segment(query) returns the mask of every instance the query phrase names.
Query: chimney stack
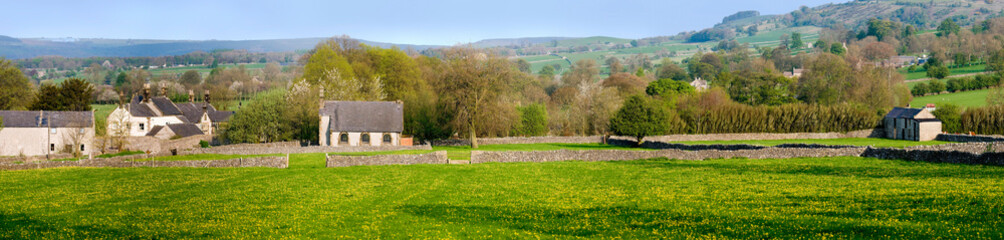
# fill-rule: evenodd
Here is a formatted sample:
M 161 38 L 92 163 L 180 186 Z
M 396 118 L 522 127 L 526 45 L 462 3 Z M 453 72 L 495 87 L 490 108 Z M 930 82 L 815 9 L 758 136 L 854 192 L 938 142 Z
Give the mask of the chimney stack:
M 162 86 L 161 89 L 161 95 L 166 97 L 167 95 L 167 88 L 166 86 Z
M 194 103 L 194 92 L 191 90 L 188 91 L 189 101 L 190 103 Z
M 208 109 L 209 104 L 210 106 L 210 94 L 208 90 L 207 89 L 204 93 L 204 102 L 203 109 L 205 113 Z

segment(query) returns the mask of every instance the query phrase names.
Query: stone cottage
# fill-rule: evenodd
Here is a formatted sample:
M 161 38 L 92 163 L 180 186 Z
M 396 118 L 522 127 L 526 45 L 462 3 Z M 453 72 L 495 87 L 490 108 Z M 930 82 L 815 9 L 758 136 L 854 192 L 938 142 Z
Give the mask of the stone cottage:
M 149 85 L 145 85 L 142 94 L 131 98 L 130 102 L 115 109 L 109 116 L 107 121 L 108 125 L 107 129 L 108 135 L 113 136 L 125 135 L 132 137 L 150 136 L 165 139 L 184 137 L 191 132 L 185 131 L 186 134 L 177 135 L 175 131 L 162 131 L 170 125 L 192 125 L 184 127 L 176 126 L 172 129 L 190 129 L 194 128 L 200 130 L 202 134 L 211 135 L 215 133 L 220 125 L 228 121 L 233 112 L 225 111 L 217 111 L 209 102 L 209 97 L 207 93 L 204 102 L 194 103 L 194 96 L 190 91 L 188 103 L 176 104 L 164 96 L 150 96 Z
M 706 91 L 709 87 L 709 85 L 707 81 L 699 77 L 698 77 L 690 83 L 691 86 L 695 88 L 695 90 L 699 92 Z
M 894 139 L 920 141 L 930 141 L 935 139 L 942 131 L 942 122 L 938 119 L 926 109 L 902 108 L 897 107 L 888 113 L 883 120 L 885 133 L 887 138 Z
M 0 117 L 3 123 L 3 127 L 0 131 L 0 156 L 41 156 L 53 154 L 78 152 L 84 155 L 94 153 L 96 149 L 93 145 L 95 135 L 94 120 L 94 114 L 90 111 L 0 111 Z
M 401 134 L 403 130 L 403 103 L 399 102 L 351 101 L 325 101 L 321 103 L 319 133 L 319 145 L 324 146 L 401 146 Z

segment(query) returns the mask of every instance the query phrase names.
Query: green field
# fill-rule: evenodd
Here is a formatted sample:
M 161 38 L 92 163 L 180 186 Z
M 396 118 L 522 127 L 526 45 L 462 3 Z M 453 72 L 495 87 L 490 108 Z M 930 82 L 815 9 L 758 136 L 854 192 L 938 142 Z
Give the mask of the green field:
M 191 70 L 195 70 L 204 76 L 202 77 L 206 76 L 213 70 L 205 66 L 191 66 L 187 67 L 175 67 L 152 69 L 148 69 L 151 75 L 157 76 L 164 75 L 180 75 L 187 71 Z M 219 67 L 222 68 L 232 68 L 237 67 L 240 65 L 244 65 L 246 69 L 250 70 L 257 69 L 261 69 L 265 67 L 266 63 L 252 63 L 248 64 L 220 64 Z
M 978 107 L 985 106 L 987 97 L 990 89 L 984 89 L 980 90 L 968 91 L 919 97 L 915 97 L 911 102 L 911 106 L 916 107 L 922 107 L 929 103 L 933 103 L 937 105 L 946 103 L 950 103 L 964 107 Z
M 131 168 L 109 169 L 69 168 L 0 172 L 0 239 L 29 239 L 52 238 L 168 239 L 189 238 L 257 239 L 268 238 L 309 239 L 355 238 L 418 239 L 611 238 L 638 239 L 661 238 L 813 238 L 910 238 L 915 239 L 1004 238 L 1004 179 L 1004 168 L 965 165 L 935 164 L 851 157 L 772 160 L 715 160 L 701 161 L 647 160 L 619 162 L 575 162 L 450 165 L 368 166 L 326 169 L 322 154 L 293 154 L 288 169 L 252 168 Z
M 623 147 L 594 143 L 575 144 L 567 143 L 540 143 L 538 144 L 513 144 L 491 145 L 480 145 L 477 151 L 539 151 L 562 150 L 649 150 L 646 149 Z M 432 150 L 439 151 L 447 151 L 449 158 L 455 160 L 470 160 L 470 153 L 472 149 L 468 146 L 457 147 L 445 146 L 435 146 Z
M 690 141 L 672 142 L 689 145 L 710 145 L 715 144 L 726 145 L 745 144 L 749 145 L 772 146 L 783 144 L 809 144 L 832 145 L 866 146 L 879 147 L 895 147 L 900 148 L 913 146 L 936 145 L 945 144 L 950 142 L 934 141 L 929 141 L 921 142 L 915 141 L 897 140 L 878 138 L 843 138 L 841 139 L 799 139 L 777 140 L 747 140 L 725 141 Z
M 979 64 L 965 67 L 955 68 L 950 68 L 950 76 L 966 74 L 981 73 L 986 72 L 986 64 Z M 924 79 L 929 77 L 926 75 L 926 71 L 923 67 L 919 67 L 914 71 L 910 71 L 906 68 L 902 68 L 897 71 L 905 75 L 906 80 Z M 916 83 L 908 83 L 908 87 L 912 88 Z

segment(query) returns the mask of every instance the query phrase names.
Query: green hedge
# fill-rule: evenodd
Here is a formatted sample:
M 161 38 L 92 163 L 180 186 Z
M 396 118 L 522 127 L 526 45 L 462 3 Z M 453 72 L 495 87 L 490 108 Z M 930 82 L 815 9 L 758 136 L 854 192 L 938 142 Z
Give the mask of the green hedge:
M 704 109 L 681 111 L 680 115 L 691 133 L 701 134 L 706 133 L 757 133 L 761 132 L 778 133 L 821 132 L 846 132 L 876 127 L 881 117 L 875 112 L 863 107 L 859 107 L 848 104 L 840 104 L 827 106 L 811 104 L 796 103 L 777 106 L 752 106 L 741 104 L 725 104 Z
M 1001 135 L 1004 134 L 1004 105 L 998 105 L 996 106 L 992 106 L 977 108 L 969 108 L 962 114 L 961 123 L 964 131 L 979 134 Z

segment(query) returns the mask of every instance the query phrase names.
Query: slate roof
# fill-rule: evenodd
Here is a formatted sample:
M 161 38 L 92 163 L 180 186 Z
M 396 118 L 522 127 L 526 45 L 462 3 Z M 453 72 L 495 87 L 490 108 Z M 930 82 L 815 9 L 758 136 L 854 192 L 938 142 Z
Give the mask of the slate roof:
M 213 111 L 208 113 L 209 117 L 212 122 L 228 122 L 229 118 L 236 112 L 233 111 Z
M 906 108 L 904 108 L 896 107 L 888 113 L 885 117 L 886 118 L 901 118 L 912 119 L 918 114 L 922 111 L 922 109 Z
M 169 99 L 162 96 L 150 98 L 150 104 L 146 103 L 142 103 L 142 96 L 134 96 L 129 104 L 129 111 L 132 116 L 137 117 L 149 117 L 172 116 L 176 116 L 183 115 L 182 111 Z M 159 113 L 152 108 L 156 108 L 161 113 Z
M 156 136 L 162 129 L 163 131 L 163 126 L 154 126 L 146 136 Z
M 87 111 L 0 111 L 0 116 L 3 120 L 3 127 L 16 128 L 33 128 L 42 127 L 65 128 L 71 127 L 76 128 L 93 126 L 93 112 Z
M 202 102 L 196 103 L 188 102 L 190 103 L 185 103 L 175 104 L 189 122 L 196 123 L 200 122 L 203 112 L 203 106 L 207 104 Z M 207 109 L 207 111 L 212 112 L 216 111 L 214 107 L 210 104 Z
M 174 103 L 169 99 L 160 95 L 159 97 L 152 97 L 151 100 L 154 104 L 161 112 L 164 115 L 182 115 L 182 113 Z
M 204 134 L 199 127 L 194 124 L 190 123 L 185 123 L 181 124 L 170 124 L 166 125 L 171 131 L 175 133 L 176 136 L 182 137 L 186 137 L 198 135 L 202 135 Z
M 329 126 L 329 131 L 342 132 L 403 132 L 403 105 L 396 102 L 376 102 L 354 101 L 327 101 L 320 112 L 321 116 L 331 116 L 331 120 Z

